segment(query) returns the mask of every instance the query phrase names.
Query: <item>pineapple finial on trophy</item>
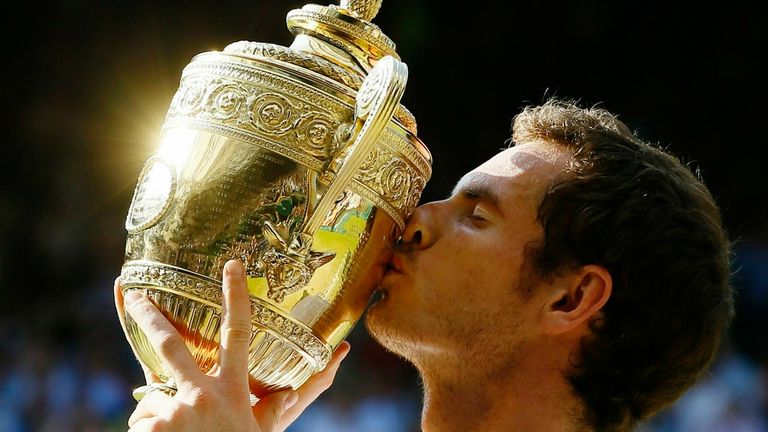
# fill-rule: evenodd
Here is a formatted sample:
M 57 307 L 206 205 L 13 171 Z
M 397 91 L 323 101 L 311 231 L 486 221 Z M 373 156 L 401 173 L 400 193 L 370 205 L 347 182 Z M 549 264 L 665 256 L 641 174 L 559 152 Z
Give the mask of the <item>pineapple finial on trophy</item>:
M 364 21 L 371 21 L 377 14 L 382 4 L 382 0 L 340 0 L 340 8 L 350 12 L 350 15 Z

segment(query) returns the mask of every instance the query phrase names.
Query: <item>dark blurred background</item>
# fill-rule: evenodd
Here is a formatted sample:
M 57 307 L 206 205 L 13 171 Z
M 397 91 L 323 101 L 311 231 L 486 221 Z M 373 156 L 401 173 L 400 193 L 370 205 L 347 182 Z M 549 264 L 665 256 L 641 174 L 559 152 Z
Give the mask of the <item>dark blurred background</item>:
M 120 329 L 112 305 L 112 283 L 121 266 L 125 235 L 123 223 L 140 168 L 156 144 L 163 118 L 184 66 L 197 54 L 243 39 L 289 45 L 292 39 L 284 24 L 285 13 L 305 2 L 269 0 L 233 1 L 73 1 L 4 3 L 1 20 L 5 31 L 2 89 L 5 141 L 0 166 L 0 431 L 121 431 L 133 406 L 129 391 L 143 380 Z M 513 115 L 523 106 L 556 96 L 580 99 L 584 105 L 598 104 L 616 113 L 645 139 L 657 142 L 699 169 L 722 208 L 726 225 L 735 243 L 735 282 L 739 290 L 738 316 L 729 340 L 711 374 L 677 404 L 642 430 L 651 431 L 768 431 L 768 367 L 768 171 L 766 167 L 768 129 L 764 120 L 768 55 L 768 2 L 725 2 L 711 6 L 654 1 L 486 2 L 429 2 L 425 0 L 387 0 L 375 21 L 396 43 L 411 72 L 403 102 L 417 117 L 421 137 L 433 152 L 435 172 L 422 200 L 444 198 L 460 176 L 504 147 Z M 314 405 L 291 431 L 418 431 L 421 387 L 414 371 L 373 344 L 360 325 L 349 338 L 354 346 L 333 388 Z

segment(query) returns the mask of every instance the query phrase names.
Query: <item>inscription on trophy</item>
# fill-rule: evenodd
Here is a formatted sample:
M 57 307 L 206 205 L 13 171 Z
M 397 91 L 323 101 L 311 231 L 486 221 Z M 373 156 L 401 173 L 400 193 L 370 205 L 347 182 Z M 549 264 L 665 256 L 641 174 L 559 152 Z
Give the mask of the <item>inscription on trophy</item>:
M 176 179 L 175 170 L 168 164 L 157 158 L 148 160 L 140 175 L 126 222 L 126 229 L 130 232 L 136 232 L 147 228 L 158 222 L 171 204 L 176 188 Z

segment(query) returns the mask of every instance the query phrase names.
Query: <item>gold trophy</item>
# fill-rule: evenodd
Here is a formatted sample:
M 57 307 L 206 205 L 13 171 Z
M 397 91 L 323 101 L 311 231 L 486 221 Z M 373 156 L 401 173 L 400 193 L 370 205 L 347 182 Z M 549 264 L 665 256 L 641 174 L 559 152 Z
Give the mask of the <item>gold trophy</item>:
M 126 257 L 121 273 L 123 293 L 137 289 L 150 298 L 179 330 L 202 371 L 209 371 L 217 361 L 222 298 L 221 284 L 223 264 L 229 259 L 240 259 L 246 268 L 252 317 L 249 370 L 261 393 L 297 387 L 326 366 L 334 349 L 342 342 L 364 311 L 407 217 L 413 212 L 431 172 L 431 154 L 416 135 L 416 124 L 411 114 L 399 104 L 407 78 L 407 67 L 400 61 L 393 43 L 372 21 L 382 0 L 343 0 L 339 6 L 307 5 L 288 14 L 287 25 L 296 38 L 290 47 L 243 41 L 231 44 L 222 51 L 198 54 L 185 69 L 167 115 L 159 147 L 142 169 L 126 221 L 127 236 Z M 125 316 L 128 338 L 136 356 L 173 390 L 172 376 L 129 314 Z

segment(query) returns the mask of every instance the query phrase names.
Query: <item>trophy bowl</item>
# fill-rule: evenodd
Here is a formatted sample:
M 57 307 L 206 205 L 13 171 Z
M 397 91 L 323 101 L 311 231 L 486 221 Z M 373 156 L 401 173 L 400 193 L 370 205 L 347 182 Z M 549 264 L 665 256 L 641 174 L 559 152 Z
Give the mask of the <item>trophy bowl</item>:
M 408 111 L 399 104 L 407 77 L 407 67 L 399 61 L 392 42 L 371 22 L 381 1 L 344 1 L 338 6 L 309 5 L 288 14 L 288 27 L 297 36 L 290 47 L 244 41 L 229 45 L 224 51 L 199 54 L 185 68 L 162 129 L 159 146 L 142 168 L 126 220 L 127 237 L 125 261 L 121 273 L 122 293 L 137 290 L 148 296 L 178 330 L 202 371 L 210 371 L 217 363 L 222 304 L 222 270 L 225 262 L 235 258 L 245 265 L 253 324 L 248 365 L 258 395 L 284 388 L 296 388 L 326 366 L 334 349 L 343 341 L 365 310 L 407 218 L 412 213 L 431 174 L 431 154 L 416 136 L 416 123 Z M 129 342 L 139 360 L 169 386 L 174 378 L 128 313 L 124 319 Z

